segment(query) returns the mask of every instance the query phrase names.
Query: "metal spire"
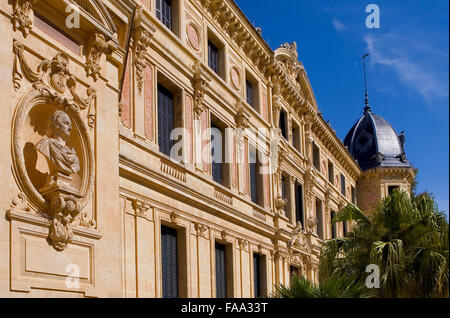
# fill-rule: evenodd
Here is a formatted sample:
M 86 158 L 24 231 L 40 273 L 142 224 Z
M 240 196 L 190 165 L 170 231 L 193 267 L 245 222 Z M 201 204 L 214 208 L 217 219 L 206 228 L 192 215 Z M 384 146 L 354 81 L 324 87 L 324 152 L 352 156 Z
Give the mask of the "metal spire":
M 366 64 L 366 60 L 370 55 L 370 53 L 367 53 L 362 57 L 363 61 L 364 68 L 364 72 L 365 90 L 365 106 L 364 111 L 367 112 L 371 110 L 370 105 L 369 107 L 369 102 L 367 84 L 367 79 Z

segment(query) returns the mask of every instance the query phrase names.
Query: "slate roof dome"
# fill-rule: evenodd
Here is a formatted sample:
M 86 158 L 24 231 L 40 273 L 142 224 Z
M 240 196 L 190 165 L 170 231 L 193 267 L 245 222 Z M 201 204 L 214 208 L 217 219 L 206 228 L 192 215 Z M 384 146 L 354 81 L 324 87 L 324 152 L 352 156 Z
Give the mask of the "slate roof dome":
M 344 145 L 347 146 L 350 153 L 358 163 L 363 171 L 379 167 L 411 167 L 407 159 L 404 148 L 405 138 L 403 131 L 399 136 L 395 131 L 391 124 L 381 117 L 371 112 L 370 107 L 366 107 L 363 115 L 351 129 L 344 140 Z

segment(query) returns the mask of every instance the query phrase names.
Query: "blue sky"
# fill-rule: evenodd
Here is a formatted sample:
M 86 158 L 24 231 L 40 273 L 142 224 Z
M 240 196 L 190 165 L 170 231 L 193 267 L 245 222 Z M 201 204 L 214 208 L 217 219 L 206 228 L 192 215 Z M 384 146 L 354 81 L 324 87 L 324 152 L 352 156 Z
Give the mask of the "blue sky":
M 449 0 L 411 0 L 407 1 L 393 0 L 372 0 L 368 1 L 350 0 L 334 1 L 330 0 L 312 1 L 288 0 L 235 0 L 250 20 L 258 27 L 262 27 L 263 36 L 273 49 L 286 42 L 297 42 L 300 59 L 306 67 L 318 104 L 326 119 L 330 120 L 339 137 L 343 139 L 348 131 L 363 112 L 363 73 L 360 56 L 368 52 L 372 53 L 368 68 L 370 103 L 374 112 L 382 116 L 392 124 L 398 133 L 404 130 L 406 134 L 406 150 L 408 158 L 419 170 L 419 192 L 427 190 L 433 193 L 441 210 L 449 211 L 449 14 Z M 369 14 L 365 12 L 366 6 L 373 3 L 380 7 L 381 24 L 379 29 L 366 29 L 365 20 Z

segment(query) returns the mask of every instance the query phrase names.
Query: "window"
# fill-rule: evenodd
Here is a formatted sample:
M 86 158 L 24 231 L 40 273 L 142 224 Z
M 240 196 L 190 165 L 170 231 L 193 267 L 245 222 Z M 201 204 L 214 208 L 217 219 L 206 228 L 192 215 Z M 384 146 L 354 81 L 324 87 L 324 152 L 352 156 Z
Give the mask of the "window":
M 250 193 L 252 202 L 261 206 L 264 204 L 264 200 L 262 192 L 262 186 L 263 182 L 262 177 L 259 170 L 260 166 L 258 155 L 258 151 L 254 147 L 250 145 L 249 154 L 249 161 L 250 183 Z
M 294 277 L 299 277 L 299 273 L 300 273 L 298 268 L 294 266 L 291 265 L 290 268 L 290 277 L 291 281 Z
M 257 112 L 259 112 L 259 98 L 258 81 L 248 72 L 246 72 L 246 91 L 245 89 L 246 97 L 246 102 Z
M 211 69 L 217 74 L 219 74 L 219 50 L 216 45 L 215 45 L 210 41 L 208 41 L 208 64 Z
M 346 196 L 346 184 L 345 177 L 342 173 L 340 176 L 341 184 L 341 194 L 344 196 Z
M 291 199 L 291 194 L 290 177 L 286 175 L 285 174 L 282 178 L 281 187 L 282 197 L 287 200 L 287 202 L 285 208 L 286 214 L 288 218 L 292 223 L 291 216 L 292 218 Z
M 177 231 L 174 229 L 165 226 L 161 226 L 161 261 L 162 283 L 162 292 L 163 298 L 178 298 L 178 259 L 177 236 Z
M 288 125 L 287 120 L 287 116 L 286 112 L 282 109 L 280 112 L 280 118 L 279 127 L 281 130 L 282 135 L 287 141 L 288 139 L 288 132 L 287 127 Z
M 172 1 L 170 0 L 156 0 L 156 15 L 159 20 L 170 29 L 172 30 L 173 21 L 172 12 Z
M 215 123 L 211 123 L 211 148 L 212 166 L 212 170 L 213 180 L 219 184 L 223 184 L 223 166 L 222 168 L 223 162 L 223 148 L 222 131 Z
M 331 184 L 334 184 L 334 166 L 332 162 L 330 161 L 328 161 L 328 179 Z
M 246 99 L 247 103 L 253 107 L 254 103 L 253 94 L 253 87 L 252 83 L 250 83 L 247 79 L 246 84 Z
M 345 220 L 343 223 L 343 235 L 346 236 L 348 232 L 348 224 Z
M 356 191 L 355 186 L 354 188 L 352 185 L 351 190 L 352 203 L 356 205 Z
M 313 164 L 315 168 L 319 171 L 320 171 L 320 150 L 318 146 L 314 143 L 313 144 Z
M 391 195 L 393 191 L 396 191 L 394 190 L 399 189 L 399 186 L 388 186 L 388 194 Z
M 293 122 L 292 132 L 293 140 L 292 140 L 294 148 L 300 152 L 301 152 L 301 133 L 300 126 Z
M 303 197 L 303 186 L 297 182 L 295 187 L 296 189 L 295 193 L 296 207 L 296 220 L 295 218 L 296 225 L 299 221 L 301 223 L 303 228 L 305 228 L 304 225 L 304 216 Z
M 318 235 L 320 239 L 324 240 L 325 239 L 324 234 L 324 230 L 323 226 L 324 226 L 323 222 L 323 218 L 322 203 L 319 199 L 316 198 L 316 210 L 317 228 L 317 235 Z
M 253 269 L 254 293 L 254 297 L 257 298 L 265 297 L 267 292 L 266 283 L 267 285 L 266 276 L 266 257 L 257 253 L 253 253 Z
M 337 238 L 337 226 L 336 222 L 333 222 L 334 217 L 336 216 L 336 212 L 332 211 L 331 214 L 331 221 L 332 237 L 333 239 Z
M 226 258 L 226 249 L 225 245 L 220 244 L 216 242 L 215 245 L 215 255 L 216 277 L 216 298 L 227 298 L 227 291 Z
M 158 84 L 158 143 L 160 151 L 165 155 L 170 156 L 170 152 L 173 146 L 173 142 L 170 137 L 171 132 L 174 128 L 174 96 L 169 90 L 162 86 Z

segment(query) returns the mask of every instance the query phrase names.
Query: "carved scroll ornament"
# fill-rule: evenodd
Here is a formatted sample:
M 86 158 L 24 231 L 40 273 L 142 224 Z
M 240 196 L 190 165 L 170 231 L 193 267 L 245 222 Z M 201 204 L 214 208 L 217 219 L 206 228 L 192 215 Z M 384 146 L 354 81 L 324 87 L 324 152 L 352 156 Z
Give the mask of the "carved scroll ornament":
M 38 1 L 36 0 L 12 0 L 13 10 L 13 17 L 12 15 L 13 30 L 15 31 L 19 30 L 24 35 L 22 36 L 27 37 L 30 31 L 32 26 L 32 22 L 30 16 L 32 9 L 33 5 Z

